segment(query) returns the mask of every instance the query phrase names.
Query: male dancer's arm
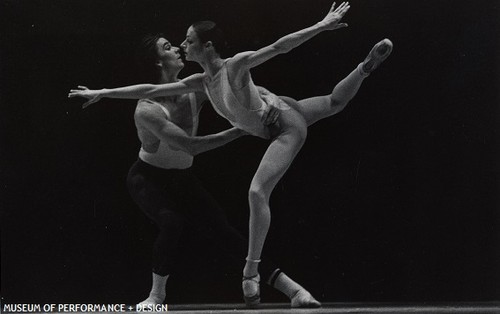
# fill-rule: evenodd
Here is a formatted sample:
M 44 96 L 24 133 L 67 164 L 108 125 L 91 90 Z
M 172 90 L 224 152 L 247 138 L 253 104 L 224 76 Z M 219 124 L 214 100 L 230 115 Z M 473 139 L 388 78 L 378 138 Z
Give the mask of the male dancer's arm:
M 350 7 L 348 2 L 343 2 L 335 10 L 335 1 L 330 10 L 324 19 L 314 25 L 296 32 L 287 35 L 281 38 L 272 44 L 256 51 L 248 51 L 237 54 L 231 59 L 235 67 L 240 67 L 243 69 L 248 69 L 257 66 L 278 55 L 286 53 L 322 32 L 328 30 L 334 30 L 340 28 L 347 27 L 347 23 L 339 23 Z
M 159 107 L 155 106 L 139 104 L 135 114 L 139 123 L 146 128 L 162 141 L 166 142 L 173 150 L 181 150 L 186 152 L 193 156 L 222 146 L 246 134 L 245 132 L 237 128 L 233 128 L 214 134 L 202 136 L 190 136 L 182 129 L 170 121 L 164 118 L 164 113 Z

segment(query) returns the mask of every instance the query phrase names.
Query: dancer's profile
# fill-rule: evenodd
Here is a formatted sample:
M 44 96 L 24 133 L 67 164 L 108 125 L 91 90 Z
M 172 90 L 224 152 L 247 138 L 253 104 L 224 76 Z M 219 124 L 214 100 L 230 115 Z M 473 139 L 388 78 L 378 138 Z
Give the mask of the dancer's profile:
M 339 22 L 350 8 L 349 3 L 342 3 L 336 8 L 334 3 L 326 16 L 319 22 L 312 26 L 285 36 L 270 45 L 258 50 L 239 53 L 230 58 L 222 59 L 219 50 L 223 41 L 221 33 L 214 22 L 206 21 L 195 23 L 188 29 L 185 40 L 181 45 L 186 54 L 186 60 L 194 61 L 200 64 L 205 72 L 192 75 L 176 83 L 155 85 L 144 84 L 112 89 L 92 90 L 81 88 L 70 91 L 69 97 L 81 96 L 89 99 L 85 105 L 98 101 L 101 97 L 137 99 L 147 97 L 169 96 L 193 92 L 205 91 L 212 103 L 215 110 L 235 126 L 251 134 L 271 141 L 252 180 L 248 196 L 250 208 L 249 238 L 246 262 L 243 272 L 243 293 L 247 304 L 258 303 L 260 291 L 259 286 L 260 279 L 258 268 L 264 243 L 269 229 L 271 216 L 269 202 L 272 191 L 284 174 L 301 148 L 306 138 L 308 126 L 322 119 L 336 114 L 343 110 L 359 89 L 364 79 L 380 65 L 390 54 L 393 46 L 391 40 L 385 39 L 375 45 L 364 60 L 351 73 L 335 86 L 330 94 L 304 99 L 297 101 L 289 97 L 277 96 L 265 90 L 260 89 L 253 83 L 250 73 L 251 69 L 280 54 L 286 53 L 324 31 L 345 28 L 347 24 Z M 280 112 L 276 123 L 266 127 L 260 122 L 263 111 L 269 101 L 279 104 Z

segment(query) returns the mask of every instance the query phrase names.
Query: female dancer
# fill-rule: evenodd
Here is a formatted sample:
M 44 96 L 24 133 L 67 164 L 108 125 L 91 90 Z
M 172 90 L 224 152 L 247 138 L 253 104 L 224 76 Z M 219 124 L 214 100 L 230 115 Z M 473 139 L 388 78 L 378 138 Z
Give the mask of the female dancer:
M 305 141 L 308 126 L 319 120 L 342 111 L 350 100 L 355 96 L 363 80 L 387 58 L 392 50 L 392 43 L 386 38 L 374 46 L 364 61 L 357 66 L 347 77 L 337 84 L 330 95 L 319 96 L 298 101 L 288 97 L 278 97 L 271 93 L 260 90 L 254 85 L 249 70 L 280 54 L 286 53 L 323 31 L 347 27 L 346 23 L 339 23 L 350 7 L 348 3 L 343 3 L 335 9 L 335 2 L 324 19 L 312 26 L 283 37 L 274 43 L 258 50 L 239 53 L 228 59 L 221 58 L 218 48 L 222 43 L 220 39 L 220 32 L 214 23 L 208 21 L 195 23 L 188 29 L 186 39 L 181 45 L 185 51 L 187 60 L 194 61 L 200 64 L 206 72 L 193 75 L 177 83 L 158 85 L 145 84 L 113 89 L 91 90 L 84 88 L 70 91 L 69 97 L 81 96 L 89 99 L 86 105 L 98 101 L 101 97 L 122 98 L 135 98 L 165 96 L 205 90 L 215 110 L 237 127 L 253 135 L 272 140 L 262 159 L 250 186 L 249 195 L 250 212 L 248 252 L 244 269 L 242 286 L 245 300 L 250 303 L 258 299 L 260 277 L 258 273 L 258 265 L 265 240 L 270 224 L 269 198 L 278 181 L 284 174 Z M 259 121 L 266 103 L 263 99 L 272 99 L 282 107 L 277 122 L 266 128 Z

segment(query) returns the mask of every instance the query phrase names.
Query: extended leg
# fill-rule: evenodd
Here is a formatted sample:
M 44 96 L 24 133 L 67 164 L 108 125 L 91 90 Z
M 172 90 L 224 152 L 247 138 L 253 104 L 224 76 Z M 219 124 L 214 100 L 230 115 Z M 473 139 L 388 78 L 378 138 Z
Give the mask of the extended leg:
M 301 113 L 304 117 L 308 126 L 322 119 L 336 114 L 340 112 L 346 107 L 349 102 L 357 93 L 364 79 L 373 71 L 389 56 L 392 51 L 392 41 L 385 39 L 375 45 L 363 62 L 358 65 L 351 73 L 336 85 L 330 95 L 318 96 L 296 101 L 288 97 L 282 97 L 289 105 Z

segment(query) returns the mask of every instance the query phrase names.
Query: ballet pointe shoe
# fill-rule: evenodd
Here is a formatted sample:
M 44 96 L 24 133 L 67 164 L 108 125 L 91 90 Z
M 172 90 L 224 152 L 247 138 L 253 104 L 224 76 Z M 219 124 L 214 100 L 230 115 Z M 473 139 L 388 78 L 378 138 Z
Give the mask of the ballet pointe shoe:
M 297 291 L 297 292 L 291 299 L 291 307 L 294 308 L 317 308 L 321 307 L 321 303 L 314 298 L 308 291 L 304 289 L 301 289 Z
M 247 307 L 257 307 L 260 303 L 260 275 L 259 274 L 252 276 L 248 277 L 244 276 L 242 280 L 242 287 L 244 300 Z
M 391 53 L 393 48 L 393 44 L 390 40 L 386 38 L 376 44 L 372 49 L 368 55 L 363 62 L 362 67 L 363 72 L 368 74 L 375 70 Z

